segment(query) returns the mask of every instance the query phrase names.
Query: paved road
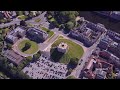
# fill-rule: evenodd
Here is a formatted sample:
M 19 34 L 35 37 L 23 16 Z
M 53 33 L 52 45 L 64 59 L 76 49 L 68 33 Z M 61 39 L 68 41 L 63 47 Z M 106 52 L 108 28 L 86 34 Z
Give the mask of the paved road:
M 10 23 L 0 24 L 0 28 L 7 27 L 11 25 L 18 24 L 20 24 L 20 21 L 22 21 L 16 18 L 14 18 L 13 21 L 9 22 Z M 38 16 L 31 19 L 32 20 L 28 20 L 25 22 L 29 23 L 28 22 L 33 24 L 37 24 L 33 21 L 37 18 L 40 18 L 42 23 L 42 21 L 46 21 L 46 19 L 44 17 L 44 16 L 46 13 L 46 11 L 44 12 Z
M 40 44 L 40 50 L 43 51 L 47 50 L 47 48 L 49 48 L 56 40 L 59 35 L 60 34 L 56 34 L 56 32 L 52 38 L 50 38 L 43 43 Z M 41 49 L 41 47 L 42 47 L 42 48 Z
M 88 49 L 85 53 L 82 58 L 83 60 L 81 63 L 81 65 L 78 65 L 78 66 L 75 71 L 75 73 L 76 71 L 75 76 L 78 78 L 81 72 L 81 71 L 83 68 L 85 64 L 85 62 L 87 62 L 89 57 L 94 49 L 96 48 L 98 43 L 100 42 L 101 38 L 103 38 L 105 34 L 102 34 L 100 38 L 98 39 L 96 43 L 89 48 Z M 80 61 L 78 62 L 80 63 Z

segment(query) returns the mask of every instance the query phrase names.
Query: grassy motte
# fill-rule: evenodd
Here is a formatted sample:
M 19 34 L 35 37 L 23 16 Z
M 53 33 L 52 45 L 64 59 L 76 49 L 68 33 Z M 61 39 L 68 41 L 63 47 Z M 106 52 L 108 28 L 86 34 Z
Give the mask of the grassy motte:
M 35 53 L 38 49 L 38 46 L 36 42 L 28 40 L 23 40 L 25 41 L 20 42 L 18 46 L 18 47 L 22 52 L 23 50 L 23 49 L 25 46 L 26 42 L 29 42 L 31 44 L 30 48 L 24 51 L 23 53 L 27 54 L 31 54 Z
M 51 52 L 51 56 L 52 60 L 56 61 L 57 62 L 68 64 L 69 63 L 71 58 L 78 58 L 78 60 L 81 58 L 84 52 L 83 48 L 79 45 L 75 43 L 70 40 L 62 38 L 60 39 L 59 39 L 52 44 Z M 68 47 L 68 49 L 66 53 L 64 54 L 60 52 L 59 53 L 56 47 L 62 42 L 67 43 Z

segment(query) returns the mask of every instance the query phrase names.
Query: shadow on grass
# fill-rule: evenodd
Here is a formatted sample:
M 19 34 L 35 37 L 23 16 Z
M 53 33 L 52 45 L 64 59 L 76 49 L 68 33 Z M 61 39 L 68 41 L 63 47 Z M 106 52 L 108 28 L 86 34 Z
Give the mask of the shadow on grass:
M 56 49 L 58 48 L 53 48 L 53 50 L 52 48 L 50 52 L 51 54 L 51 59 L 55 62 L 59 62 L 62 57 L 62 56 L 65 54 L 60 52 Z
M 71 69 L 77 68 L 75 67 L 78 65 L 74 65 L 69 62 L 69 64 L 67 66 L 68 69 L 72 68 Z
M 24 47 L 20 50 L 23 52 L 27 51 L 30 47 Z

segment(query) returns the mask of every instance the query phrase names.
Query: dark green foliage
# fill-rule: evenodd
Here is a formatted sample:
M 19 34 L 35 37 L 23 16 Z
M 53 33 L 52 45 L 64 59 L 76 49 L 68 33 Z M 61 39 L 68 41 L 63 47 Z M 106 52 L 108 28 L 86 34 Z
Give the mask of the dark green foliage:
M 24 48 L 22 48 L 22 52 L 26 51 L 27 50 L 31 47 L 31 43 L 30 42 L 26 42 Z
M 73 69 L 76 68 L 76 67 L 78 64 L 79 59 L 77 58 L 71 58 L 69 63 L 69 67 Z
M 74 23 L 70 21 L 66 23 L 65 27 L 70 30 L 74 28 Z
M 21 22 L 20 20 L 20 25 L 23 26 L 27 26 L 26 22 L 22 20 Z
M 40 55 L 41 57 L 41 52 L 39 51 L 38 53 L 33 55 L 34 60 L 35 62 L 38 58 L 39 60 Z
M 0 67 L 6 75 L 7 75 L 11 78 L 16 79 L 29 79 L 29 76 L 28 76 L 18 69 L 15 65 L 11 66 L 9 61 L 7 60 L 8 59 L 0 55 Z
M 12 49 L 12 44 L 11 43 L 7 43 L 7 47 L 9 50 Z
M 61 24 L 66 25 L 66 28 L 68 29 L 72 29 L 75 25 L 76 24 L 75 21 L 76 17 L 80 14 L 76 11 L 49 11 L 47 12 L 48 16 L 50 15 L 56 20 L 53 22 L 58 28 Z M 66 24 L 66 23 L 67 23 L 68 24 Z

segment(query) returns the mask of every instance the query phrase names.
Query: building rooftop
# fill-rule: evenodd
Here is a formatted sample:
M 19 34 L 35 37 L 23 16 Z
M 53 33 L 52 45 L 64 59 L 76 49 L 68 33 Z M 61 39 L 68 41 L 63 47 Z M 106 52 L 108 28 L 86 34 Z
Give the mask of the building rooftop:
M 20 63 L 24 58 L 12 50 L 8 50 L 4 52 L 4 55 L 11 61 L 17 65 L 21 64 Z

